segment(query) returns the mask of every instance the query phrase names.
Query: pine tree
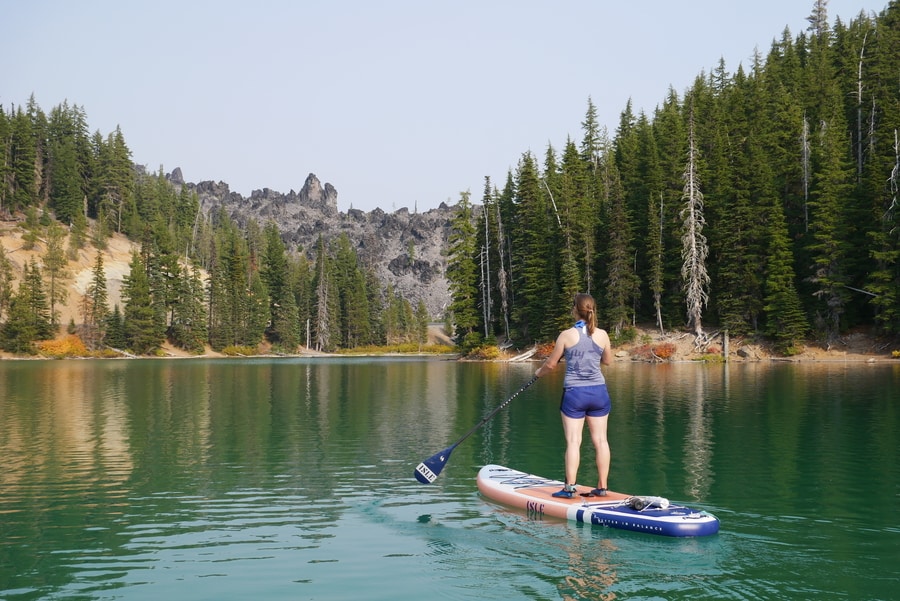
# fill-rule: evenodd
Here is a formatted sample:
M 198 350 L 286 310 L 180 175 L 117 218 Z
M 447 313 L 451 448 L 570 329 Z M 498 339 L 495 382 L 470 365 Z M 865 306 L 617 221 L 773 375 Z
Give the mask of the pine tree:
M 710 217 L 710 251 L 713 255 L 715 267 L 711 275 L 712 303 L 721 325 L 733 334 L 746 335 L 757 331 L 762 310 L 766 238 L 764 215 L 767 209 L 761 187 L 768 187 L 772 177 L 765 154 L 759 150 L 763 134 L 759 131 L 763 126 L 754 122 L 764 116 L 758 105 L 763 102 L 755 77 L 745 77 L 740 70 L 730 91 L 722 95 L 712 109 L 719 123 L 708 135 L 717 140 L 710 148 L 713 160 L 707 163 L 711 182 L 703 198 L 715 198 L 714 202 L 704 204 L 705 214 Z
M 340 327 L 340 338 L 342 347 L 351 348 L 372 342 L 371 336 L 369 300 L 366 287 L 367 283 L 366 276 L 348 236 L 342 233 L 333 241 L 333 250 L 336 286 L 339 300 L 341 320 Z
M 118 304 L 116 304 L 112 312 L 108 314 L 106 321 L 104 342 L 107 347 L 120 350 L 126 347 L 126 341 L 124 325 L 124 319 Z
M 813 263 L 813 272 L 809 280 L 816 286 L 814 294 L 819 301 L 815 309 L 816 326 L 829 344 L 841 330 L 843 317 L 850 299 L 847 287 L 849 280 L 848 267 L 847 224 L 842 215 L 852 187 L 853 173 L 848 158 L 849 152 L 848 137 L 837 107 L 832 105 L 831 118 L 823 121 L 819 144 L 815 146 L 816 180 L 811 194 L 810 211 L 811 242 L 808 247 Z
M 478 280 L 480 317 L 478 329 L 483 332 L 486 339 L 503 332 L 508 339 L 508 323 L 506 291 L 508 275 L 505 267 L 507 262 L 503 241 L 503 232 L 499 193 L 493 186 L 490 177 L 484 177 L 485 182 L 482 199 L 482 210 L 479 214 L 476 230 L 476 245 L 480 249 L 479 260 L 482 272 Z
M 609 191 L 608 217 L 606 232 L 606 288 L 607 292 L 604 310 L 614 335 L 619 335 L 631 322 L 635 300 L 638 294 L 639 287 L 638 278 L 634 271 L 634 249 L 631 235 L 632 229 L 630 217 L 615 164 L 608 160 L 608 180 L 606 187 Z
M 206 313 L 204 301 L 204 286 L 200 272 L 196 266 L 192 269 L 186 265 L 181 268 L 180 275 L 176 280 L 176 300 L 169 329 L 168 336 L 176 346 L 192 352 L 202 352 L 207 339 L 207 328 Z
M 7 210 L 8 196 L 8 183 L 11 179 L 11 167 L 9 163 L 11 132 L 12 128 L 11 121 L 1 105 L 0 108 L 0 215 L 5 215 Z
M 144 262 L 141 257 L 140 253 L 133 252 L 129 274 L 123 279 L 122 296 L 125 303 L 123 318 L 123 323 L 126 346 L 136 354 L 143 355 L 150 354 L 162 345 L 163 337 L 161 333 L 162 325 L 154 308 L 151 296 L 150 282 Z
M 865 246 L 872 258 L 864 288 L 875 296 L 871 297 L 874 321 L 885 332 L 900 333 L 900 99 L 897 94 L 896 75 L 900 53 L 900 3 L 892 1 L 872 28 L 878 33 L 871 37 L 866 56 L 865 106 L 869 107 L 864 149 L 867 159 L 865 163 L 861 189 L 868 192 L 869 213 L 866 220 L 871 224 Z
M 572 179 L 557 162 L 555 151 L 549 144 L 545 154 L 544 174 L 541 178 L 542 192 L 545 196 L 543 205 L 548 208 L 548 227 L 546 246 L 546 273 L 553 273 L 553 279 L 549 282 L 548 291 L 549 297 L 544 300 L 548 309 L 541 324 L 541 337 L 552 336 L 560 330 L 569 326 L 571 322 L 571 312 L 567 301 L 581 290 L 581 276 L 574 246 L 577 196 Z M 566 146 L 574 152 L 574 145 L 570 141 Z
M 108 215 L 114 231 L 136 235 L 140 226 L 136 220 L 138 213 L 138 208 L 135 204 L 134 197 L 135 182 L 131 157 L 131 152 L 126 143 L 121 128 L 117 126 L 114 132 L 108 135 L 106 146 L 108 155 L 105 163 L 100 165 L 102 171 L 98 179 L 102 182 L 102 194 L 98 204 L 107 206 L 106 214 Z
M 415 312 L 416 334 L 416 340 L 420 346 L 428 343 L 428 331 L 430 319 L 425 301 L 419 298 Z
M 814 6 L 811 14 L 806 18 L 810 25 L 808 29 L 814 36 L 819 37 L 824 36 L 829 31 L 827 9 L 828 0 L 814 0 Z
M 330 260 L 327 254 L 324 238 L 320 236 L 318 240 L 316 252 L 315 274 L 313 282 L 313 287 L 315 294 L 313 319 L 314 323 L 313 331 L 314 341 L 314 347 L 319 351 L 330 351 L 336 349 L 340 340 L 339 324 L 341 319 L 339 297 Z
M 796 287 L 786 223 L 780 205 L 773 201 L 769 216 L 770 225 L 769 248 L 766 270 L 765 291 L 766 334 L 775 339 L 777 351 L 787 354 L 794 354 L 798 345 L 804 338 L 808 331 L 808 325 Z
M 579 260 L 583 283 L 579 291 L 595 294 L 595 265 L 597 244 L 596 231 L 604 191 L 600 189 L 601 185 L 600 170 L 601 153 L 608 147 L 607 132 L 598 122 L 596 107 L 589 96 L 585 118 L 581 124 L 583 136 L 579 150 L 581 159 L 580 164 L 575 162 L 571 154 L 571 149 L 567 147 L 563 157 L 563 170 L 572 179 L 576 197 L 574 204 L 575 234 L 573 242 L 576 249 L 581 248 L 582 252 Z
M 455 327 L 455 334 L 466 348 L 473 348 L 481 337 L 477 335 L 478 315 L 477 305 L 479 296 L 477 287 L 476 234 L 472 208 L 469 200 L 470 192 L 463 192 L 451 222 L 451 232 L 449 236 L 446 274 L 451 297 L 449 308 Z
M 23 354 L 35 354 L 34 342 L 37 338 L 37 332 L 27 306 L 27 300 L 19 294 L 15 294 L 11 299 L 6 321 L 0 327 L 0 348 L 10 353 Z
M 108 304 L 107 283 L 102 252 L 97 252 L 91 281 L 87 288 L 83 303 L 83 315 L 82 340 L 88 348 L 94 350 L 102 348 L 108 322 L 107 318 L 109 313 Z
M 54 328 L 60 325 L 58 306 L 66 301 L 68 294 L 66 283 L 69 278 L 67 267 L 67 260 L 63 247 L 63 243 L 66 233 L 64 229 L 58 222 L 52 222 L 47 229 L 47 247 L 43 258 L 44 274 L 47 279 L 48 294 L 51 322 Z
M 592 293 L 594 286 L 594 261 L 597 252 L 596 229 L 598 214 L 594 194 L 594 183 L 590 163 L 585 162 L 572 140 L 566 144 L 561 163 L 560 180 L 560 198 L 563 227 L 562 235 L 565 246 L 561 274 L 561 298 L 567 300 L 573 298 L 576 293 L 583 292 Z M 571 312 L 564 308 L 567 317 L 560 325 L 568 326 Z M 560 307 L 567 307 L 568 302 L 560 302 Z
M 30 270 L 26 270 L 22 280 L 25 285 L 24 292 L 20 286 L 20 293 L 25 292 L 30 316 L 35 326 L 36 340 L 42 340 L 51 338 L 55 335 L 55 330 L 50 312 L 50 302 L 44 286 L 42 273 L 33 257 L 30 264 Z
M 38 204 L 38 191 L 39 183 L 36 177 L 39 161 L 36 138 L 39 134 L 36 123 L 37 115 L 29 115 L 19 107 L 15 110 L 11 122 L 11 134 L 8 152 L 11 175 L 10 192 L 8 206 L 9 212 L 18 211 Z
M 209 296 L 209 338 L 212 348 L 220 350 L 228 346 L 255 346 L 261 342 L 268 317 L 268 296 L 258 272 L 251 269 L 250 253 L 247 242 L 238 228 L 224 212 L 219 213 L 213 253 L 214 259 L 210 267 Z
M 249 346 L 256 346 L 264 340 L 266 328 L 270 318 L 269 301 L 269 295 L 268 290 L 257 269 L 251 269 L 249 276 L 249 288 L 248 311 L 242 344 Z
M 682 206 L 684 187 L 685 150 L 688 146 L 685 124 L 677 94 L 671 88 L 668 96 L 660 109 L 655 112 L 652 131 L 659 161 L 657 169 L 660 181 L 664 214 L 661 229 L 664 237 L 662 247 L 671 250 L 663 255 L 663 292 L 661 299 L 663 322 L 672 324 L 684 322 L 684 308 L 686 303 L 681 272 L 683 264 L 680 253 L 672 251 L 682 246 L 681 234 L 683 230 L 679 207 Z
M 384 285 L 373 268 L 370 267 L 365 269 L 364 273 L 367 302 L 369 309 L 369 316 L 368 314 L 370 343 L 376 345 L 382 345 L 386 343 L 386 333 L 383 319 L 385 303 Z
M 43 285 L 42 274 L 36 262 L 33 258 L 24 268 L 22 279 L 19 284 L 17 292 L 11 299 L 7 320 L 0 329 L 0 347 L 10 352 L 30 354 L 34 352 L 33 341 L 49 339 L 53 336 L 53 329 L 49 314 L 49 307 Z
M 14 293 L 13 286 L 13 267 L 11 262 L 6 253 L 5 247 L 0 244 L 0 323 L 2 323 L 8 312 L 10 303 Z
M 636 198 L 632 204 L 635 208 L 635 240 L 644 240 L 647 244 L 637 244 L 636 272 L 646 283 L 637 312 L 645 319 L 649 318 L 653 320 L 662 333 L 666 329 L 662 313 L 662 297 L 665 291 L 664 267 L 665 263 L 665 245 L 666 233 L 664 228 L 666 209 L 664 198 L 661 168 L 652 129 L 646 114 L 641 113 L 635 126 L 638 143 L 639 162 L 637 167 L 642 185 L 644 211 Z
M 555 249 L 550 242 L 555 221 L 549 199 L 541 189 L 540 178 L 534 159 L 530 153 L 526 153 L 520 161 L 516 176 L 516 205 L 512 260 L 517 269 L 515 275 L 517 299 L 513 311 L 519 330 L 517 335 L 524 340 L 541 340 L 552 335 L 558 323 L 551 317 L 557 314 L 558 305 L 554 305 L 557 276 L 550 258 Z
M 286 249 L 276 223 L 269 223 L 264 230 L 265 242 L 260 273 L 269 293 L 269 305 L 270 317 L 265 337 L 273 343 L 291 351 L 299 344 L 299 327 L 296 300 L 290 285 Z
M 298 315 L 298 323 L 300 328 L 301 344 L 309 348 L 312 342 L 311 337 L 314 295 L 313 290 L 313 267 L 306 255 L 302 254 L 289 262 L 290 285 Z M 370 314 L 370 324 L 373 318 Z
M 87 136 L 84 120 L 77 107 L 71 109 L 65 102 L 50 112 L 48 128 L 49 163 L 48 169 L 50 204 L 57 218 L 62 222 L 68 224 L 74 220 L 75 215 L 82 212 L 86 184 L 84 174 L 87 168 L 86 162 L 89 157 L 84 155 Z

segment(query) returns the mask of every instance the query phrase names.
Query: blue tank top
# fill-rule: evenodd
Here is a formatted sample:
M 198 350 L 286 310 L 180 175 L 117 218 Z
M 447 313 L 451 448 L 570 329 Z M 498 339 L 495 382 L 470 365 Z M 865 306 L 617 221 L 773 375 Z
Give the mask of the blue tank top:
M 579 339 L 578 343 L 569 348 L 565 349 L 564 354 L 566 362 L 566 367 L 563 386 L 568 387 L 590 386 L 605 384 L 605 378 L 601 370 L 600 365 L 604 349 L 597 344 L 588 334 L 586 325 L 580 321 L 574 325 L 579 334 Z

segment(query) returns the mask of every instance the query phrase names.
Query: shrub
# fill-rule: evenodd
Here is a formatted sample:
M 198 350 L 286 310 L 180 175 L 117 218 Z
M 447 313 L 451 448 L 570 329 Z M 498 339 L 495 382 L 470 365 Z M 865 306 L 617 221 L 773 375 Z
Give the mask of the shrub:
M 442 344 L 433 344 L 423 345 L 412 342 L 407 343 L 400 343 L 392 345 L 378 346 L 372 345 L 360 346 L 347 349 L 339 349 L 336 353 L 347 355 L 369 355 L 399 353 L 410 354 L 452 354 L 457 351 L 453 347 Z
M 652 346 L 651 349 L 654 354 L 661 359 L 668 359 L 675 355 L 676 350 L 676 346 L 672 343 L 663 343 Z
M 258 350 L 256 347 L 236 345 L 230 345 L 222 349 L 222 354 L 229 356 L 254 356 L 258 354 Z
M 779 346 L 777 350 L 783 354 L 783 356 L 788 357 L 794 356 L 802 353 L 805 349 L 800 345 L 795 344 L 791 344 L 786 346 L 780 347 Z
M 725 359 L 723 355 L 719 354 L 711 353 L 707 353 L 696 359 L 700 362 L 711 363 L 724 363 Z
M 492 345 L 483 345 L 471 351 L 467 356 L 469 359 L 484 360 L 494 360 L 500 357 L 500 351 L 499 347 Z
M 90 353 L 78 335 L 70 334 L 60 339 L 41 341 L 37 343 L 38 352 L 44 356 L 55 358 L 78 357 L 85 357 L 90 356 Z
M 676 346 L 672 343 L 662 343 L 654 345 L 644 344 L 634 349 L 631 354 L 634 359 L 645 361 L 662 361 L 667 360 L 673 357 L 676 351 Z
M 459 345 L 464 352 L 470 352 L 483 344 L 483 336 L 478 332 L 468 332 L 463 338 Z
M 638 332 L 636 328 L 632 327 L 624 327 L 617 336 L 615 333 L 610 333 L 611 343 L 614 347 L 629 344 L 635 342 L 638 337 Z
M 554 347 L 556 343 L 544 343 L 536 345 L 536 353 L 533 355 L 533 359 L 538 360 L 542 360 L 547 358 L 551 354 Z

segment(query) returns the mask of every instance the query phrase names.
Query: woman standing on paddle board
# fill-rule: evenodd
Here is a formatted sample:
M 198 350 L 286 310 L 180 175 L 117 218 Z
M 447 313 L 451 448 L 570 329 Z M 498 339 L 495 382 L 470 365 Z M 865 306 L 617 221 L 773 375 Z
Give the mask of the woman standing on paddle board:
M 574 326 L 561 332 L 550 355 L 534 374 L 538 378 L 551 372 L 565 355 L 566 368 L 560 409 L 566 442 L 565 463 L 565 487 L 552 496 L 570 498 L 575 494 L 583 430 L 586 419 L 596 454 L 596 462 L 598 473 L 598 485 L 587 496 L 606 496 L 610 457 L 610 451 L 607 436 L 607 424 L 611 403 L 601 366 L 612 364 L 611 344 L 607 332 L 596 327 L 596 302 L 590 294 L 581 293 L 576 295 L 573 304 L 573 315 L 577 321 Z

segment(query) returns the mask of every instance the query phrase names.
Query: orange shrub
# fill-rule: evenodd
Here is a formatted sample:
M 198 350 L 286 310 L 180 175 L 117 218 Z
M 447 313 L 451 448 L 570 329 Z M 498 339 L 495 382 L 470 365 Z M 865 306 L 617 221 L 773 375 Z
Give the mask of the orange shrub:
M 534 355 L 533 354 L 533 359 L 537 360 L 546 359 L 551 354 L 553 349 L 555 345 L 555 342 L 549 342 L 536 345 L 536 351 Z
M 661 359 L 666 359 L 670 358 L 674 355 L 676 350 L 676 346 L 672 343 L 663 343 L 652 346 L 652 350 L 655 355 Z
M 78 335 L 70 334 L 62 338 L 58 339 L 43 341 L 37 343 L 38 350 L 42 355 L 55 358 L 76 357 L 85 357 L 90 355 L 90 353 Z
M 674 356 L 677 347 L 671 343 L 659 343 L 661 344 L 650 345 L 644 344 L 634 349 L 631 353 L 634 359 L 645 361 L 654 361 L 667 360 Z

